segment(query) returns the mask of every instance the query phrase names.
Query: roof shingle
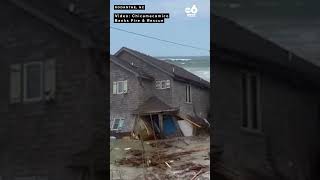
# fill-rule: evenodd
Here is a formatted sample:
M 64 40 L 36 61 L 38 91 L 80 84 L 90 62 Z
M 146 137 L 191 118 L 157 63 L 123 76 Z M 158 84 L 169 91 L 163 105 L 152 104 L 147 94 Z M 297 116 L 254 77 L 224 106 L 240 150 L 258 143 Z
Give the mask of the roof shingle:
M 140 77 L 151 80 L 155 79 L 154 78 L 154 77 L 141 69 L 141 68 L 131 65 L 125 61 L 122 60 L 116 57 L 117 56 L 110 55 L 110 61 L 128 70 L 133 72 Z
M 217 49 L 224 49 L 229 50 L 243 54 L 251 58 L 242 59 L 242 60 L 236 62 L 245 64 L 252 63 L 257 64 L 263 67 L 268 67 L 271 72 L 273 69 L 282 68 L 286 70 L 286 76 L 290 76 L 291 79 L 296 79 L 298 73 L 299 74 L 299 78 L 303 78 L 312 81 L 316 85 L 320 87 L 319 79 L 320 75 L 320 67 L 314 64 L 309 61 L 298 56 L 291 52 L 268 40 L 264 38 L 257 34 L 250 31 L 233 21 L 213 14 L 212 17 L 213 21 L 212 26 L 213 41 L 210 43 L 213 43 L 213 47 Z M 223 59 L 213 57 L 215 62 Z M 283 75 L 284 70 L 281 69 L 280 75 Z M 236 61 L 236 58 L 231 59 Z M 228 59 L 224 59 L 225 62 Z M 220 56 L 216 53 L 215 55 Z M 291 74 L 287 73 L 290 72 Z
M 178 108 L 175 108 L 171 107 L 156 97 L 154 96 L 152 96 L 137 108 L 134 112 L 137 114 L 149 114 L 163 112 L 171 112 L 178 111 Z
M 194 83 L 195 85 L 207 88 L 211 85 L 209 82 L 201 78 L 182 68 L 173 64 L 171 64 L 162 60 L 160 60 L 156 58 L 142 53 L 135 50 L 124 47 L 123 47 L 115 54 L 116 56 L 125 50 L 126 51 L 134 55 L 142 60 L 151 64 L 165 72 L 177 80 Z

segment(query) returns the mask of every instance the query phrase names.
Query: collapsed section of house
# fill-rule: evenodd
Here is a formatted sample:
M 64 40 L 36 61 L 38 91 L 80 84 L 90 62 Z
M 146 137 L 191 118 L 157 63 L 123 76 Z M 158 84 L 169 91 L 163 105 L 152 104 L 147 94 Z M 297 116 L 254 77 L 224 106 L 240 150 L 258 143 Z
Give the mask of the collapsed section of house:
M 148 140 L 163 139 L 182 136 L 193 136 L 205 131 L 210 125 L 206 119 L 196 116 L 192 116 L 186 113 L 179 111 L 179 108 L 170 107 L 170 106 L 166 104 L 156 97 L 151 97 L 144 103 L 137 108 L 134 112 L 136 117 L 134 127 L 132 132 L 132 136 L 137 139 Z

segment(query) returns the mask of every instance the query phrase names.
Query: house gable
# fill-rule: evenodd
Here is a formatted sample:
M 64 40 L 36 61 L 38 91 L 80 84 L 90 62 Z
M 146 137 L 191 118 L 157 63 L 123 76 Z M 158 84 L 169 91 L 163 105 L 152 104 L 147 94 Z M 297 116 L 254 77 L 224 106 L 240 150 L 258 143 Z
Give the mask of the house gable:
M 140 88 L 141 93 L 139 94 L 139 98 L 141 102 L 144 102 L 148 98 L 153 95 L 157 96 L 161 100 L 169 105 L 173 104 L 172 103 L 172 95 L 173 83 L 173 79 L 169 74 L 165 73 L 157 68 L 132 54 L 126 51 L 121 52 L 123 53 L 118 54 L 117 58 L 121 61 L 122 61 L 131 66 L 131 64 L 136 67 L 139 72 L 143 71 L 144 72 L 149 75 L 153 77 L 152 81 L 141 81 L 141 86 L 145 87 L 141 89 Z M 170 82 L 170 88 L 160 89 L 156 88 L 157 86 L 157 82 L 160 81 L 167 81 L 169 80 Z

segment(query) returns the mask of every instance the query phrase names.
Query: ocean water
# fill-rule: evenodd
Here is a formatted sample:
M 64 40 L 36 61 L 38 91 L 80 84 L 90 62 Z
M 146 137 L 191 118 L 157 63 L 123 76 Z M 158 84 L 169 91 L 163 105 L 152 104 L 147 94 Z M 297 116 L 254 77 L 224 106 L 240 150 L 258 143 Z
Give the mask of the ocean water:
M 210 57 L 208 56 L 175 56 L 173 57 L 158 57 L 158 59 L 163 60 L 170 63 L 174 64 L 181 67 L 194 74 L 210 82 Z

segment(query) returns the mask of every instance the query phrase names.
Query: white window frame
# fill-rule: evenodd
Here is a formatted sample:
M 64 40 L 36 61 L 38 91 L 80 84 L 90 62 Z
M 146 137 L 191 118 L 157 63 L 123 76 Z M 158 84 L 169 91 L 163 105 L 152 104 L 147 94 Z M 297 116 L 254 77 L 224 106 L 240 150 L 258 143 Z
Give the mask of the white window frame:
M 128 92 L 128 85 L 127 80 L 123 80 L 125 81 L 114 81 L 113 84 L 115 83 L 116 84 L 116 88 L 115 92 L 112 93 L 115 94 L 124 94 Z M 123 90 L 121 91 L 119 91 L 119 84 L 122 83 L 123 83 Z
M 191 104 L 192 102 L 192 88 L 190 87 L 193 87 L 189 84 L 188 84 L 184 87 L 186 87 L 185 92 L 186 94 L 185 95 L 186 99 L 185 97 L 186 101 L 184 102 Z
M 261 101 L 260 97 L 261 85 L 261 79 L 259 74 L 257 73 L 245 71 L 242 72 L 241 81 L 241 86 L 243 86 L 242 81 L 243 76 L 245 76 L 246 80 L 246 101 L 248 104 L 246 108 L 243 107 L 243 103 L 241 103 L 241 114 L 242 112 L 241 119 L 241 128 L 254 132 L 262 132 L 261 112 Z M 250 95 L 251 91 L 251 78 L 253 75 L 256 79 L 256 85 L 255 89 L 256 93 L 256 105 L 255 110 L 256 108 L 256 114 L 257 128 L 254 128 L 253 126 L 252 107 L 251 101 L 252 95 Z M 243 126 L 244 118 L 243 114 L 245 109 L 246 111 L 247 116 L 246 114 L 247 120 L 246 118 L 247 124 L 247 126 Z M 241 88 L 241 91 L 243 91 L 243 88 Z M 242 99 L 243 102 L 243 97 L 241 97 Z M 241 96 L 243 96 L 242 93 Z
M 43 96 L 43 74 L 44 76 L 43 69 L 43 62 L 37 61 L 38 62 L 33 62 L 25 63 L 23 66 L 23 98 L 24 102 L 31 102 L 38 101 L 42 100 Z M 28 78 L 27 71 L 28 66 L 30 66 L 31 65 L 40 65 L 40 95 L 38 97 L 30 98 L 27 97 L 27 82 Z
M 111 129 L 113 131 L 121 130 L 123 127 L 123 123 L 124 125 L 125 118 L 114 118 L 113 121 Z M 117 128 L 114 128 L 114 127 L 116 120 L 119 120 L 119 124 Z
M 117 84 L 117 94 L 123 94 L 125 90 L 124 91 L 124 87 L 125 81 L 118 81 Z M 122 85 L 122 89 L 120 92 L 120 87 L 119 89 L 120 85 L 121 83 Z
M 155 83 L 156 89 L 169 89 L 171 85 L 170 80 L 156 80 Z M 164 87 L 163 85 L 164 83 Z
M 21 83 L 22 77 L 22 70 L 23 72 L 22 65 L 20 64 L 11 64 L 10 67 L 10 92 L 9 90 L 10 102 L 11 104 L 18 103 L 20 103 L 22 98 L 21 97 L 22 87 Z M 14 73 L 19 73 L 17 74 L 19 75 L 14 77 L 18 79 L 13 79 L 13 77 Z M 12 95 L 16 94 L 18 96 L 16 97 Z M 18 91 L 15 93 L 14 92 L 14 91 Z

